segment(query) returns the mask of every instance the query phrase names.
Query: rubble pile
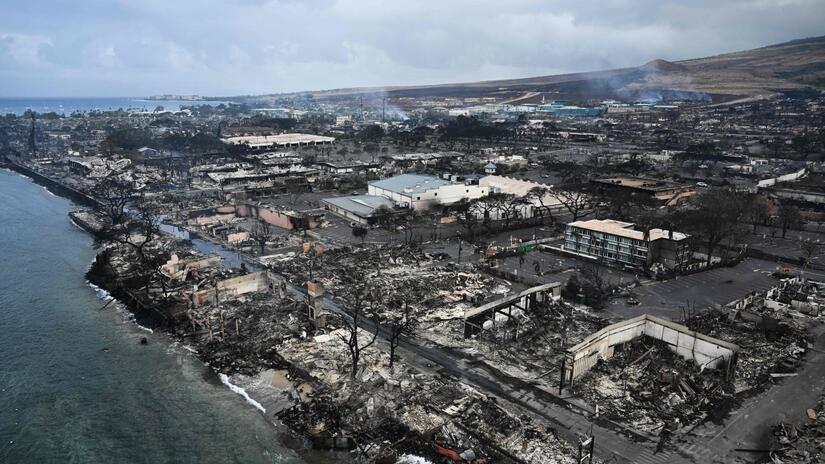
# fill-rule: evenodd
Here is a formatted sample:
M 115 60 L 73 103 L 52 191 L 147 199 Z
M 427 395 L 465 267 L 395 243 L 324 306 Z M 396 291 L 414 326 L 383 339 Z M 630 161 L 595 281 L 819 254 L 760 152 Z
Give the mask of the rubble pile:
M 431 436 L 438 433 L 441 446 L 463 452 L 470 449 L 479 462 L 566 462 L 573 459 L 573 450 L 549 431 L 534 425 L 528 417 L 515 417 L 473 389 L 448 377 L 418 371 L 399 363 L 391 370 L 387 346 L 382 340 L 362 352 L 358 372 L 352 377 L 350 355 L 345 341 L 348 330 L 338 316 L 330 315 L 322 329 L 317 329 L 308 318 L 305 301 L 297 301 L 272 287 L 263 290 L 221 297 L 195 304 L 198 292 L 219 288 L 219 283 L 251 273 L 223 268 L 219 259 L 188 252 L 179 241 L 164 238 L 150 244 L 145 251 L 153 256 L 156 272 L 150 272 L 151 284 L 132 289 L 145 290 L 149 300 L 160 293 L 182 305 L 182 316 L 167 327 L 197 350 L 200 357 L 219 373 L 230 374 L 258 392 L 272 391 L 278 397 L 262 399 L 285 424 L 308 437 L 315 447 L 353 450 L 367 461 L 390 461 L 408 452 L 439 462 Z M 475 291 L 491 279 L 478 274 L 432 266 L 428 259 L 417 282 L 429 297 L 414 301 L 418 307 L 435 309 L 464 303 L 462 293 Z M 410 278 L 412 266 L 405 270 L 403 262 L 415 262 L 410 256 L 425 256 L 407 247 L 394 247 L 381 253 L 392 260 L 372 276 L 379 292 L 388 292 Z M 114 246 L 108 252 L 108 268 L 122 280 L 131 274 L 148 272 L 136 264 L 131 248 Z M 334 288 L 347 282 L 322 273 L 322 281 Z M 330 273 L 342 273 L 331 253 Z M 359 336 L 368 341 L 373 336 L 360 328 Z M 435 316 L 428 323 L 442 323 Z
M 635 430 L 652 433 L 664 430 L 671 431 L 699 422 L 711 411 L 716 412 L 729 406 L 733 397 L 732 387 L 725 380 L 722 373 L 711 369 L 703 369 L 695 363 L 677 356 L 662 342 L 640 337 L 627 344 L 610 359 L 599 363 L 573 384 L 573 391 L 583 397 L 609 419 L 631 425 Z
M 803 333 L 788 324 L 769 318 L 764 318 L 753 320 L 743 320 L 718 311 L 711 311 L 691 317 L 685 324 L 692 329 L 737 345 L 740 349 L 738 356 L 734 385 L 737 395 L 767 384 L 773 377 L 794 372 L 806 353 L 808 343 Z
M 821 319 L 825 314 L 825 283 L 797 277 L 783 280 L 779 285 L 765 292 L 764 298 L 752 307 L 752 311 L 763 316 L 779 319 L 803 328 L 803 319 Z
M 515 416 L 506 411 L 493 400 L 482 396 L 475 395 L 464 399 L 460 405 L 452 410 L 453 418 L 435 432 L 437 439 L 444 446 L 460 451 L 471 450 L 483 462 L 569 463 L 575 463 L 577 452 L 570 444 L 557 438 L 555 429 L 538 424 L 528 415 Z
M 141 247 L 139 252 L 135 246 L 124 244 L 108 244 L 96 257 L 86 276 L 91 283 L 106 289 L 117 299 L 130 303 L 138 319 L 149 323 L 173 327 L 179 321 L 184 319 L 188 301 L 180 292 L 180 285 L 167 279 L 158 269 L 174 253 L 187 254 L 179 241 L 163 237 L 157 237 Z M 134 243 L 138 243 L 141 239 L 129 239 Z
M 263 368 L 285 368 L 289 365 L 278 352 L 278 346 L 288 340 L 304 336 L 312 328 L 303 303 L 287 298 L 279 299 L 268 293 L 255 293 L 215 305 L 208 305 L 189 309 L 190 325 L 183 328 L 187 331 L 186 336 L 195 335 L 198 349 L 203 355 L 204 360 L 216 369 L 227 374 L 236 374 L 253 375 Z
M 591 334 L 606 326 L 607 322 L 604 318 L 594 313 L 586 306 L 573 305 L 563 301 L 549 301 L 545 304 L 535 306 L 533 314 L 527 314 L 527 321 L 521 327 L 521 335 L 512 345 L 522 359 L 537 361 L 545 360 L 547 367 L 558 367 L 565 349 L 577 344 Z
M 788 423 L 780 423 L 773 428 L 771 459 L 773 463 L 802 463 L 811 464 L 825 462 L 825 396 L 821 397 L 817 406 L 806 411 L 808 419 L 805 423 L 796 425 Z
M 348 304 L 352 303 L 351 290 L 354 283 L 368 281 L 371 295 L 369 304 L 373 312 L 379 313 L 393 310 L 399 302 L 389 298 L 403 293 L 410 296 L 409 300 L 422 322 L 435 322 L 461 318 L 466 310 L 476 305 L 484 299 L 493 298 L 509 291 L 507 283 L 469 269 L 444 266 L 419 249 L 408 245 L 383 245 L 374 247 L 353 249 L 345 248 L 330 250 L 319 255 L 309 254 L 300 254 L 291 259 L 269 261 L 270 267 L 285 276 L 295 285 L 304 285 L 310 274 L 330 294 Z
M 310 393 L 303 396 L 303 402 L 279 414 L 280 418 L 317 440 L 346 439 L 363 451 L 361 444 L 369 442 L 393 443 L 381 451 L 380 457 L 397 456 L 409 451 L 425 457 L 432 452 L 429 442 L 421 438 L 435 435 L 440 446 L 460 452 L 472 449 L 479 462 L 573 462 L 575 451 L 555 436 L 553 431 L 537 425 L 527 416 L 515 417 L 471 387 L 448 378 L 398 366 L 388 369 L 389 358 L 385 350 L 374 346 L 364 353 L 363 363 L 354 381 L 350 376 L 346 347 L 339 337 L 342 329 L 332 329 L 328 333 L 302 339 L 293 338 L 280 345 L 279 352 L 298 370 L 316 380 Z M 378 460 L 377 449 L 364 452 Z
M 518 338 L 512 339 L 494 338 L 490 335 L 482 334 L 469 339 L 463 337 L 463 320 L 450 321 L 430 326 L 424 325 L 419 333 L 423 337 L 442 346 L 447 346 L 460 351 L 471 357 L 483 357 L 483 362 L 493 368 L 511 376 L 536 382 L 546 382 L 548 387 L 556 388 L 565 351 L 569 347 L 581 342 L 584 338 L 606 326 L 608 322 L 586 306 L 570 304 L 561 300 L 555 301 L 550 300 L 542 304 L 534 305 L 532 310 L 526 313 L 518 310 L 519 318 Z

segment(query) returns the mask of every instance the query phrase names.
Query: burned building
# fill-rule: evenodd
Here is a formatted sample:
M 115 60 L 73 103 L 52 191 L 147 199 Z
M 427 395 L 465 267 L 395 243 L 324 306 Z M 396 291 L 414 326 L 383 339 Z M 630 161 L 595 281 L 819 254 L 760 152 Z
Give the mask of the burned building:
M 668 181 L 635 177 L 612 177 L 610 178 L 591 179 L 591 184 L 595 187 L 596 191 L 603 194 L 609 192 L 620 192 L 639 195 L 669 205 L 677 204 L 685 200 L 697 192 L 694 187 Z

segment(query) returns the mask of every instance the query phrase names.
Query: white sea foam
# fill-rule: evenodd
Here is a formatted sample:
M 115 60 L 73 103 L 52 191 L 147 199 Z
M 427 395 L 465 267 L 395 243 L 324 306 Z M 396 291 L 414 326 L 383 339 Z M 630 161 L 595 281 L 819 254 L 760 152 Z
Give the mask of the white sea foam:
M 118 308 L 123 315 L 125 323 L 132 323 L 139 329 L 150 333 L 154 333 L 153 329 L 140 325 L 135 319 L 133 314 L 120 304 L 118 301 L 115 306 Z M 87 283 L 101 299 L 107 302 L 114 300 L 114 297 L 106 290 L 92 283 L 87 281 Z
M 259 410 L 264 413 L 266 412 L 265 408 L 258 402 L 251 398 L 246 391 L 242 388 L 238 386 L 231 383 L 228 376 L 226 374 L 220 373 L 219 377 L 222 383 L 229 387 L 232 391 L 241 396 L 250 404 Z
M 154 333 L 153 329 L 148 328 L 139 324 L 136 322 L 135 321 L 135 325 L 140 329 L 150 333 Z
M 198 354 L 198 350 L 187 345 L 183 345 L 182 348 L 194 354 Z
M 81 231 L 86 232 L 87 232 L 86 229 L 85 229 L 78 224 L 75 220 L 70 217 L 70 221 L 73 225 L 81 230 Z M 93 261 L 94 263 L 94 260 Z
M 422 457 L 417 456 L 413 455 L 405 454 L 400 456 L 396 463 L 397 464 L 432 464 L 432 462 Z
M 41 187 L 50 195 L 54 197 L 56 197 L 56 195 L 50 191 L 47 187 L 43 186 Z
M 97 286 L 96 285 L 92 283 L 87 281 L 87 283 L 95 292 L 100 298 L 107 302 L 113 299 L 114 299 L 109 292 L 102 288 Z

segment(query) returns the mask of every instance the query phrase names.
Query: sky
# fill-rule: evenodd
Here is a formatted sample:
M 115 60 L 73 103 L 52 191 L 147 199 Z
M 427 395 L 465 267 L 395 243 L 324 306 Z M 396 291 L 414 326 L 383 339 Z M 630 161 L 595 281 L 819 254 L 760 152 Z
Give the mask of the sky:
M 655 58 L 678 60 L 758 47 L 800 38 L 825 35 L 825 0 L 296 0 L 3 0 L 0 6 L 0 97 L 64 96 L 141 96 L 167 93 L 232 96 L 353 87 L 448 83 L 535 76 L 641 65 Z

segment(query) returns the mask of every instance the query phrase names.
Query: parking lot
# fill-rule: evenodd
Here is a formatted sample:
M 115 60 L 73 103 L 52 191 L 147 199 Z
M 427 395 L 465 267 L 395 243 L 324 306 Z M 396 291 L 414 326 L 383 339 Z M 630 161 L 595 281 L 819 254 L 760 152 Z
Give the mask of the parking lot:
M 686 309 L 700 310 L 715 305 L 723 305 L 757 291 L 763 291 L 776 285 L 779 281 L 770 275 L 778 266 L 772 262 L 754 259 L 747 259 L 734 267 L 724 267 L 664 281 L 649 281 L 633 290 L 640 304 L 632 306 L 622 299 L 613 300 L 605 310 L 610 319 L 625 319 L 643 314 L 650 314 L 673 320 L 681 320 Z

